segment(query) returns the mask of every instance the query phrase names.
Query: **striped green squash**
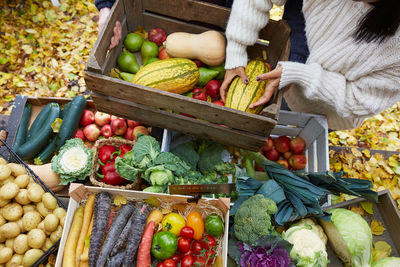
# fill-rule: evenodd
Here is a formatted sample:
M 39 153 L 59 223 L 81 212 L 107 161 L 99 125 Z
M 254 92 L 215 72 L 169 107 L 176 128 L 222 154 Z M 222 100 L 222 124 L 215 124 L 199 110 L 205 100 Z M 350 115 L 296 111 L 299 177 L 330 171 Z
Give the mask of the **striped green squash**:
M 191 60 L 183 58 L 172 58 L 158 61 L 149 64 L 141 68 L 136 74 L 132 81 L 133 83 L 174 93 L 182 94 L 192 89 L 199 79 L 199 71 L 195 63 Z
M 264 107 L 260 106 L 250 110 L 249 105 L 255 102 L 264 94 L 267 81 L 260 82 L 256 81 L 256 77 L 261 74 L 268 72 L 269 70 L 265 63 L 259 60 L 251 60 L 245 69 L 245 71 L 250 82 L 246 85 L 241 81 L 240 77 L 236 77 L 232 82 L 227 93 L 226 102 L 225 106 L 242 111 L 255 114 L 259 113 Z

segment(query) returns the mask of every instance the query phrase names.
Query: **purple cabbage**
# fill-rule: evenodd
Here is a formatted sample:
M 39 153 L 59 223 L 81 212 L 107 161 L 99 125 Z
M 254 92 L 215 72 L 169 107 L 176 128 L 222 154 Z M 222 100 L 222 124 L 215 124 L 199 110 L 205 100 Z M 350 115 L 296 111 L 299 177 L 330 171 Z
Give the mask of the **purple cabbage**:
M 290 256 L 285 249 L 278 246 L 271 249 L 271 246 L 264 246 L 252 247 L 244 243 L 238 242 L 239 249 L 242 253 L 240 260 L 240 267 L 286 267 L 293 266 L 290 260 Z

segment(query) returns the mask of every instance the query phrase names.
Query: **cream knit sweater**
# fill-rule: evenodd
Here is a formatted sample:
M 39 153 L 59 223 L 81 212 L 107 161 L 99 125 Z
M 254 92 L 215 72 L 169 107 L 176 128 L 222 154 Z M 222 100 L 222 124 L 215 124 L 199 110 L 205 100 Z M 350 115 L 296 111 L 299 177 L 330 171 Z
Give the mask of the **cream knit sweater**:
M 365 118 L 373 116 L 400 101 L 400 28 L 392 38 L 388 38 L 381 44 L 364 42 L 356 43 L 352 36 L 356 30 L 359 19 L 369 10 L 370 6 L 362 2 L 356 2 L 349 0 L 303 0 L 303 11 L 306 23 L 306 33 L 310 54 L 306 64 L 290 62 L 279 62 L 283 69 L 279 89 L 291 84 L 291 88 L 284 95 L 285 99 L 292 111 L 326 115 L 330 129 L 348 129 L 358 127 Z M 270 0 L 235 0 L 232 9 L 226 32 L 228 43 L 226 53 L 226 69 L 230 69 L 247 64 L 246 46 L 254 44 L 257 38 L 259 30 L 263 28 L 269 20 L 268 11 L 272 5 Z M 271 1 L 282 5 L 285 1 Z

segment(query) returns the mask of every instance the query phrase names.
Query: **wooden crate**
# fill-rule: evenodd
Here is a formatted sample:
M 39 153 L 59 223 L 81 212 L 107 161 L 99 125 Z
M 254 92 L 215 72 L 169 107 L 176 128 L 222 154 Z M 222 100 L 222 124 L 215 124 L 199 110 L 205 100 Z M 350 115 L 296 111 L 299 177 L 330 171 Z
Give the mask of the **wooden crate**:
M 385 190 L 378 192 L 378 203 L 373 203 L 373 214 L 371 215 L 367 214 L 362 217 L 367 221 L 369 225 L 373 219 L 383 223 L 383 225 L 386 229 L 381 236 L 373 235 L 373 243 L 380 241 L 386 241 L 392 248 L 392 252 L 390 256 L 400 257 L 400 237 L 399 233 L 400 225 L 400 212 L 394 200 L 391 195 L 389 190 Z M 325 208 L 327 210 L 334 208 L 350 208 L 354 206 L 359 206 L 360 202 L 365 201 L 365 200 L 361 198 L 357 198 L 352 200 L 336 204 L 332 206 Z M 340 260 L 336 255 L 332 249 L 328 242 L 327 250 L 328 254 L 328 258 L 330 261 L 328 267 L 344 266 Z
M 261 148 L 270 133 L 277 123 L 282 95 L 278 91 L 259 115 L 250 114 L 179 95 L 109 77 L 110 70 L 116 66 L 116 59 L 122 50 L 123 42 L 109 52 L 108 49 L 115 22 L 120 20 L 122 27 L 122 36 L 135 30 L 139 25 L 148 30 L 157 27 L 163 28 L 167 34 L 179 31 L 194 33 L 200 33 L 211 29 L 224 32 L 230 13 L 230 9 L 207 3 L 189 0 L 117 0 L 112 9 L 107 25 L 101 33 L 92 51 L 85 68 L 85 80 L 88 89 L 93 91 L 92 97 L 98 110 L 141 121 L 158 127 L 170 129 L 210 139 L 223 144 L 231 145 L 255 151 Z M 270 41 L 269 47 L 260 41 L 248 49 L 249 58 L 261 58 L 267 54 L 267 60 L 274 68 L 278 61 L 287 59 L 289 51 L 289 36 L 290 30 L 285 21 L 270 21 L 267 26 L 260 33 L 259 38 Z M 171 110 L 192 115 L 199 119 L 190 118 L 170 112 Z

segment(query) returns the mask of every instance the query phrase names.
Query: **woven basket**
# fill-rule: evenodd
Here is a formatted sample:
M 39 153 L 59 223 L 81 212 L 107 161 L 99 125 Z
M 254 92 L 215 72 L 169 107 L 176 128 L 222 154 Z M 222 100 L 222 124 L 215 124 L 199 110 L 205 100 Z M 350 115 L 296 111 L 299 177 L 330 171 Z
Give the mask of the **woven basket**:
M 98 153 L 101 147 L 105 145 L 111 145 L 117 147 L 122 146 L 120 145 L 128 144 L 132 146 L 135 144 L 135 141 L 131 141 L 124 139 L 109 138 L 107 139 L 101 139 L 96 141 L 94 147 L 93 146 L 94 152 L 94 162 L 92 167 L 92 171 L 90 176 L 90 180 L 93 185 L 101 187 L 118 189 L 133 190 L 140 190 L 141 184 L 141 178 L 138 174 L 136 181 L 127 183 L 128 184 L 118 186 L 112 185 L 107 184 L 102 182 L 100 178 L 96 174 L 100 166 L 98 159 Z

